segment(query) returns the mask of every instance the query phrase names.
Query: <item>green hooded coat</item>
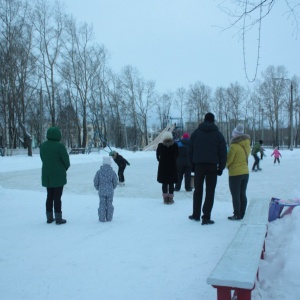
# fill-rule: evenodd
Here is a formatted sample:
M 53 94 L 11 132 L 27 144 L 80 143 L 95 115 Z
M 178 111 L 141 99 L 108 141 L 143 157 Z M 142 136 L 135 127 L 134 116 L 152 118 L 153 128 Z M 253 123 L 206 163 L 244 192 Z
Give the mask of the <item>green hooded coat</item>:
M 47 187 L 60 187 L 64 186 L 67 182 L 67 176 L 66 172 L 70 166 L 69 156 L 65 147 L 60 141 L 61 139 L 61 134 L 60 130 L 56 127 L 50 127 L 47 132 L 47 141 L 43 142 L 40 149 L 40 155 L 42 162 L 42 186 Z

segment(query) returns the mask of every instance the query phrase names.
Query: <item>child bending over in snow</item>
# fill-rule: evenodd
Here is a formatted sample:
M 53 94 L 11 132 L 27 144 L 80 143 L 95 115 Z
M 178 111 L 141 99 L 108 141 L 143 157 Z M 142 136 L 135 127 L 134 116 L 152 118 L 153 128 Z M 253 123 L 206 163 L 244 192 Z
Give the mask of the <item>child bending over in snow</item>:
M 127 165 L 129 166 L 131 164 L 117 152 L 115 151 L 111 151 L 109 155 L 112 156 L 115 162 L 118 166 L 118 173 L 119 183 L 122 187 L 123 186 L 125 185 L 125 181 L 124 172 Z
M 96 173 L 94 179 L 94 186 L 97 191 L 98 189 L 99 201 L 100 199 L 98 211 L 99 220 L 100 222 L 111 221 L 113 217 L 114 210 L 113 201 L 114 190 L 117 186 L 118 179 L 116 174 L 113 170 L 111 166 L 111 157 L 103 157 L 103 164 L 100 168 Z

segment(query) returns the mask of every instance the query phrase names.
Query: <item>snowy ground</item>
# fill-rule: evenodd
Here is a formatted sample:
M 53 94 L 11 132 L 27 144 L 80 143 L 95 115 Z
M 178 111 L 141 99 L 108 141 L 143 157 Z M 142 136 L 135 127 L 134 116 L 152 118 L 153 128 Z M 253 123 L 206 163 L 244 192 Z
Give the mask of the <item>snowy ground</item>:
M 206 283 L 206 279 L 220 258 L 241 224 L 226 219 L 232 212 L 231 198 L 228 186 L 228 175 L 226 170 L 220 178 L 219 176 L 212 218 L 216 223 L 211 226 L 204 226 L 187 218 L 192 213 L 192 193 L 181 191 L 175 194 L 175 205 L 167 206 L 162 204 L 161 185 L 156 182 L 157 163 L 154 152 L 131 152 L 118 150 L 131 164 L 125 171 L 126 186 L 116 188 L 114 199 L 115 212 L 113 221 L 109 223 L 99 223 L 97 214 L 98 204 L 98 195 L 93 186 L 93 178 L 102 161 L 102 155 L 107 156 L 106 152 L 70 156 L 71 166 L 68 172 L 68 183 L 65 187 L 63 197 L 63 215 L 67 220 L 67 225 L 46 224 L 45 209 L 46 190 L 41 185 L 41 163 L 38 153 L 31 157 L 21 154 L 10 157 L 0 157 L 0 242 L 0 300 L 44 300 L 48 299 L 65 300 L 98 299 L 129 300 L 188 300 L 216 300 L 216 290 Z M 300 267 L 298 256 L 300 252 L 300 242 L 298 237 L 300 228 L 300 208 L 295 208 L 293 214 L 270 223 L 266 245 L 265 261 L 261 261 L 260 280 L 252 294 L 254 300 L 263 299 L 298 299 L 300 291 L 299 283 Z M 248 201 L 252 198 L 295 198 L 300 196 L 299 180 L 300 150 L 296 149 L 294 151 L 282 150 L 281 166 L 274 166 L 270 150 L 266 151 L 266 156 L 262 162 L 263 172 L 251 173 L 248 188 Z M 253 162 L 252 156 L 248 161 L 251 166 Z M 115 163 L 112 167 L 117 170 Z

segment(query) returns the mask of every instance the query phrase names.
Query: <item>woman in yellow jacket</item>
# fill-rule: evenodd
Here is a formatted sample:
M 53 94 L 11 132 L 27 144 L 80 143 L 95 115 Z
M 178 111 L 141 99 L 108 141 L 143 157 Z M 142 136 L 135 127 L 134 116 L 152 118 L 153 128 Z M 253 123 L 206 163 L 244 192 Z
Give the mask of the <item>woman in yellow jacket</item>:
M 249 177 L 248 158 L 250 154 L 250 136 L 244 133 L 244 126 L 240 124 L 236 126 L 232 133 L 232 138 L 230 143 L 230 147 L 227 156 L 227 161 L 226 166 L 229 171 L 229 186 L 232 197 L 233 209 L 234 209 L 233 216 L 228 217 L 229 220 L 239 220 L 243 219 L 246 210 L 247 204 L 247 200 L 246 191 Z

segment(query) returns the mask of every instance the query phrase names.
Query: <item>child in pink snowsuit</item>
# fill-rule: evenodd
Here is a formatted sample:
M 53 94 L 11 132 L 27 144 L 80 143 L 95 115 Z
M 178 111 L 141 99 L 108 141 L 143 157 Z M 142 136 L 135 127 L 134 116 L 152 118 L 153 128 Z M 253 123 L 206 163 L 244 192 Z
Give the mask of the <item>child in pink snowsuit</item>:
M 280 163 L 279 157 L 282 157 L 280 151 L 279 153 L 278 147 L 275 147 L 273 153 L 270 155 L 273 156 L 274 154 L 274 163 L 275 165 L 277 160 L 279 165 Z

